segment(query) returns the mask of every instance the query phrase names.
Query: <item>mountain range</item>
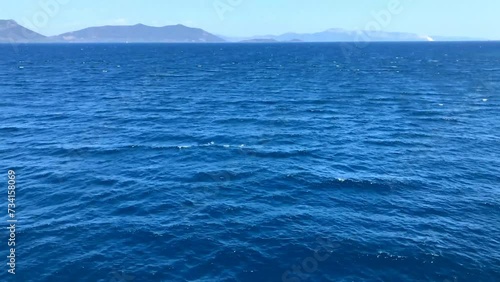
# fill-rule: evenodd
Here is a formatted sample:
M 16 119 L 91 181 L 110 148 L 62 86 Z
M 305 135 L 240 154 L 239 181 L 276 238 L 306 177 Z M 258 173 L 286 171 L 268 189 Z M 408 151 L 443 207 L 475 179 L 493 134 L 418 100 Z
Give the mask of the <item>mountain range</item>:
M 77 31 L 62 34 L 53 38 L 54 40 L 62 42 L 133 42 L 137 43 L 146 42 L 182 42 L 186 43 L 197 42 L 224 42 L 224 40 L 216 36 L 201 29 L 187 27 L 183 25 L 178 25 L 159 27 L 153 27 L 140 24 L 130 26 L 112 26 L 92 27 Z
M 355 31 L 340 29 L 330 29 L 322 32 L 301 34 L 297 33 L 287 33 L 280 35 L 272 35 L 256 36 L 248 38 L 243 38 L 235 39 L 224 37 L 223 38 L 230 41 L 238 41 L 243 40 L 247 41 L 252 40 L 273 40 L 279 42 L 288 42 L 292 41 L 309 42 L 341 42 L 364 41 L 434 41 L 433 37 L 425 35 L 420 35 L 409 33 L 391 32 L 359 31 Z
M 17 24 L 14 20 L 0 20 L 0 42 L 12 43 L 17 42 L 21 43 L 26 42 L 34 42 L 44 40 L 47 38 L 40 34 L 30 30 L 22 26 Z
M 282 42 L 345 42 L 368 41 L 378 42 L 383 41 L 455 41 L 482 40 L 480 39 L 419 35 L 410 33 L 392 32 L 358 31 L 353 31 L 341 29 L 330 29 L 322 32 L 301 34 L 297 33 L 288 33 L 280 35 L 270 35 L 241 38 L 226 37 L 212 34 L 202 29 L 189 27 L 182 25 L 173 25 L 161 27 L 154 27 L 141 24 L 125 26 L 109 26 L 91 27 L 50 37 L 45 36 L 23 27 L 13 20 L 0 20 L 0 43 L 207 43 L 230 42 L 265 43 Z

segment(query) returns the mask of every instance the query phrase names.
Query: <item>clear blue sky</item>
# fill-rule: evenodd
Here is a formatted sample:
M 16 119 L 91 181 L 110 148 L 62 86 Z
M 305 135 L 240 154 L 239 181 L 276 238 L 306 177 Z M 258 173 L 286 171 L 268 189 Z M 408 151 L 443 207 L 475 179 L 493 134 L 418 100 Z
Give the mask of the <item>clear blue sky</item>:
M 54 35 L 91 26 L 132 24 L 141 23 L 149 25 L 160 26 L 180 23 L 190 26 L 203 28 L 212 33 L 233 36 L 243 36 L 273 34 L 289 32 L 316 32 L 331 28 L 364 29 L 368 23 L 376 21 L 384 31 L 397 31 L 417 33 L 423 35 L 465 36 L 493 39 L 500 39 L 500 1 L 496 0 L 98 0 L 17 0 L 15 1 L 1 1 L 0 6 L 0 19 L 15 19 L 18 23 L 28 26 L 45 35 Z M 389 12 L 392 17 L 381 20 L 373 15 L 381 11 Z M 391 3 L 401 2 L 396 12 L 388 10 Z M 56 7 L 45 9 L 41 3 L 52 3 L 49 7 L 56 3 Z

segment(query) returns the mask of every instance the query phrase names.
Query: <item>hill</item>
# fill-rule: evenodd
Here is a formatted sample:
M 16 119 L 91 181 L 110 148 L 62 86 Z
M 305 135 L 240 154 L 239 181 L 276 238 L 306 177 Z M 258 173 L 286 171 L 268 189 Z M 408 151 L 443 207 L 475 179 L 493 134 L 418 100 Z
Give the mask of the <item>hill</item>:
M 160 27 L 154 27 L 141 24 L 130 26 L 110 26 L 92 27 L 77 31 L 62 34 L 51 38 L 55 41 L 62 42 L 90 42 L 103 43 L 139 43 L 154 42 L 163 43 L 168 42 L 191 43 L 220 42 L 225 41 L 221 38 L 198 28 L 192 28 L 182 25 L 175 25 Z
M 0 20 L 0 43 L 17 43 L 36 42 L 43 41 L 47 38 L 40 34 L 26 28 L 20 25 L 14 20 Z

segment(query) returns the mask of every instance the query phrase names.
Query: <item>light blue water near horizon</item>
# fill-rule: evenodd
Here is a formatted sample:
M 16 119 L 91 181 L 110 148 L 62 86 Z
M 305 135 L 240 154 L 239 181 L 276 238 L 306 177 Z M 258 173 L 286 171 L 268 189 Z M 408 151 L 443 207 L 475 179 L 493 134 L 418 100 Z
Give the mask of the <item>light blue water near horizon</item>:
M 0 158 L 6 187 L 8 169 L 14 169 L 18 177 L 17 275 L 7 276 L 6 258 L 1 281 L 438 281 L 500 281 L 500 135 L 500 42 L 473 42 L 469 43 L 374 43 L 366 45 L 334 44 L 146 44 L 0 45 Z M 0 253 L 8 256 L 7 229 L 3 229 Z M 0 206 L 6 212 L 7 196 Z

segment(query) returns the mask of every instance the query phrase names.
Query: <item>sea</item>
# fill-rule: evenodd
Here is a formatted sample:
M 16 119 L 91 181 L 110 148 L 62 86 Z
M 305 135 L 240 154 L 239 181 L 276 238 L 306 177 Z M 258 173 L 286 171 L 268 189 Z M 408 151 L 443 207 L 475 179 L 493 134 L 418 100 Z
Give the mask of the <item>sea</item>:
M 500 282 L 500 42 L 471 42 L 358 43 L 216 44 L 0 44 L 0 179 L 2 183 L 0 257 L 0 281 L 88 281 L 111 282 L 186 281 L 300 282 L 305 281 L 381 281 Z M 9 172 L 15 174 L 15 198 L 8 196 Z M 15 274 L 10 273 L 11 253 L 15 249 Z M 8 245 L 14 233 L 15 247 Z

